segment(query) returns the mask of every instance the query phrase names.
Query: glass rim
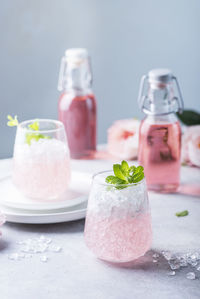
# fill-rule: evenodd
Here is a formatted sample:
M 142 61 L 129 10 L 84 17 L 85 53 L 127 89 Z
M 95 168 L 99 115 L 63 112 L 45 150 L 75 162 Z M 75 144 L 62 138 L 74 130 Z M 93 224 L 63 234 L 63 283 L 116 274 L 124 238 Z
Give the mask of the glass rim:
M 53 133 L 64 129 L 64 126 L 62 122 L 58 120 L 50 119 L 44 119 L 34 118 L 36 119 L 32 119 L 20 122 L 18 126 L 18 128 L 23 129 L 21 130 L 32 131 L 30 132 L 34 134 L 43 133 Z M 45 123 L 46 122 L 53 123 L 58 125 L 58 127 L 54 129 L 41 129 L 36 131 L 31 129 L 32 128 L 27 128 L 26 125 L 29 124 L 34 123 L 36 121 Z
M 113 170 L 104 170 L 106 171 L 101 171 L 94 174 L 92 177 L 93 182 L 95 182 L 99 184 L 100 185 L 106 186 L 117 187 L 129 187 L 139 185 L 145 182 L 145 175 L 144 178 L 140 181 L 135 183 L 125 184 L 112 184 L 104 182 L 99 182 L 95 181 L 98 175 L 102 175 L 101 174 L 113 172 Z

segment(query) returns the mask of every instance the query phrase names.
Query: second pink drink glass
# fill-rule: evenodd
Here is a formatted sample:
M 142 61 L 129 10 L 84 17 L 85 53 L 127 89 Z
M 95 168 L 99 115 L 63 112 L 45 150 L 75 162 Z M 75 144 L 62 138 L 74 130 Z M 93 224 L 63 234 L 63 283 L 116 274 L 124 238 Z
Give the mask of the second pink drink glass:
M 45 200 L 55 200 L 64 194 L 68 187 L 70 179 L 70 160 L 68 147 L 64 127 L 62 123 L 58 121 L 45 119 L 40 119 L 38 120 L 31 120 L 22 122 L 18 125 L 14 148 L 13 171 L 13 181 L 16 186 L 24 195 L 34 199 Z M 36 123 L 39 128 L 38 130 L 34 130 L 29 127 Z

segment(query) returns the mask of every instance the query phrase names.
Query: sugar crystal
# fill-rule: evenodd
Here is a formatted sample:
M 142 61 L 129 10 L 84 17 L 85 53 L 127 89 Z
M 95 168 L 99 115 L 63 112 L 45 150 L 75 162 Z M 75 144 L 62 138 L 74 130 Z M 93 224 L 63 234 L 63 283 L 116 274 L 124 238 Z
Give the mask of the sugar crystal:
M 14 261 L 19 260 L 20 260 L 20 257 L 18 253 L 13 253 L 11 254 L 7 257 L 11 260 L 16 260 Z
M 51 247 L 49 247 L 50 250 L 54 252 L 59 252 L 63 249 L 59 246 L 55 245 L 51 245 Z
M 47 262 L 48 261 L 48 257 L 46 256 L 41 256 L 40 259 L 41 262 Z
M 169 273 L 168 271 L 168 276 L 175 276 L 176 274 L 176 272 L 174 271 L 170 271 Z
M 196 278 L 196 277 L 194 272 L 188 272 L 186 276 L 188 278 L 186 279 L 193 280 Z
M 159 261 L 157 259 L 153 259 L 153 263 L 157 263 Z

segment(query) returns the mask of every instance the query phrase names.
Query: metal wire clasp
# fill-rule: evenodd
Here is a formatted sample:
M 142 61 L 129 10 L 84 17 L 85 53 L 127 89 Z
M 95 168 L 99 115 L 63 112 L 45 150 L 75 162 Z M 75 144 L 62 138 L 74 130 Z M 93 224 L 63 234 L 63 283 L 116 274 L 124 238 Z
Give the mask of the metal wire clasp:
M 179 98 L 177 98 L 178 106 L 178 112 L 181 113 L 183 112 L 184 108 L 184 104 L 182 95 L 181 91 L 180 86 L 176 77 L 174 75 L 172 78 L 175 82 L 179 96 Z
M 149 96 L 145 95 L 144 89 L 145 91 L 145 86 L 146 82 L 149 78 L 149 76 L 147 75 L 143 75 L 140 82 L 138 97 L 138 104 L 140 109 L 147 114 L 154 114 L 146 105 L 147 99 L 148 101 L 148 97 Z M 179 97 L 173 97 L 172 101 L 176 101 L 177 103 L 178 109 L 176 110 L 180 113 L 182 113 L 184 108 L 184 105 L 181 90 L 177 79 L 174 75 L 172 78 L 175 82 Z M 168 112 L 166 113 L 161 113 L 160 115 L 171 113 L 172 112 Z

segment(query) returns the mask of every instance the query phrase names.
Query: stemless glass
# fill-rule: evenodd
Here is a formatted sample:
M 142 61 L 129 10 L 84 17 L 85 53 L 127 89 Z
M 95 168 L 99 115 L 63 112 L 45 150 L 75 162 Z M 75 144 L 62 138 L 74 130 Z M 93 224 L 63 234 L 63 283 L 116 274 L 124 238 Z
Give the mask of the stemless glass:
M 17 128 L 14 150 L 13 181 L 17 188 L 26 196 L 37 199 L 50 200 L 56 199 L 65 192 L 68 186 L 70 178 L 70 162 L 68 145 L 63 124 L 60 121 L 44 119 L 38 119 L 39 126 L 39 130 L 35 131 L 28 126 L 32 124 L 37 120 L 30 120 L 20 123 Z
M 145 178 L 141 181 L 137 183 L 126 185 L 119 185 L 115 186 L 110 184 L 105 183 L 105 178 L 109 175 L 114 174 L 110 171 L 105 171 L 94 175 L 92 186 L 89 198 L 88 205 L 85 228 L 85 240 L 87 245 L 98 258 L 111 262 L 118 263 L 123 263 L 130 262 L 145 254 L 145 252 L 151 247 L 152 238 L 151 217 Z

